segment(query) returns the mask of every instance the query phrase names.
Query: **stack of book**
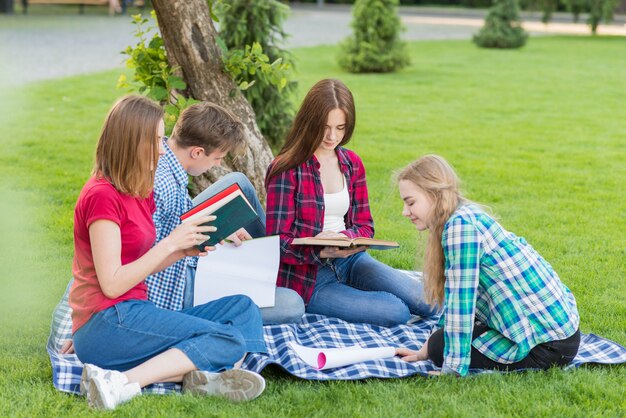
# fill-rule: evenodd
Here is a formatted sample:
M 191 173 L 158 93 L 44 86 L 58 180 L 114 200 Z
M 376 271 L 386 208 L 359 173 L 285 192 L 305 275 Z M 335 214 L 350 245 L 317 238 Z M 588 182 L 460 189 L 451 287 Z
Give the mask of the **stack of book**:
M 213 246 L 220 242 L 241 228 L 251 229 L 249 227 L 256 222 L 261 223 L 259 216 L 246 198 L 238 184 L 235 183 L 199 204 L 187 212 L 183 214 L 180 218 L 183 223 L 205 215 L 212 215 L 217 216 L 215 220 L 210 222 L 209 225 L 214 226 L 218 229 L 211 233 L 209 239 L 197 246 L 202 252 L 206 246 Z

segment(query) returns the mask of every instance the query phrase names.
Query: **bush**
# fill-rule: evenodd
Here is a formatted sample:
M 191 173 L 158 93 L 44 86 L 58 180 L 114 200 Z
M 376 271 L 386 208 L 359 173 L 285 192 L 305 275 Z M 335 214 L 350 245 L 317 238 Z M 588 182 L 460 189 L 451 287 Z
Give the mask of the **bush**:
M 179 74 L 179 67 L 173 67 L 169 64 L 165 47 L 158 28 L 155 12 L 152 11 L 149 19 L 138 14 L 132 16 L 132 23 L 136 26 L 135 35 L 138 39 L 136 46 L 128 46 L 122 53 L 129 56 L 126 62 L 127 67 L 134 70 L 131 81 L 124 74 L 120 75 L 117 88 L 127 88 L 131 91 L 138 91 L 160 102 L 165 111 L 165 123 L 166 133 L 170 133 L 182 110 L 198 101 L 191 96 L 186 84 Z M 230 92 L 233 96 L 240 90 L 244 92 L 256 83 L 274 87 L 279 93 L 291 85 L 287 78 L 292 74 L 290 61 L 284 63 L 280 57 L 272 62 L 259 43 L 255 42 L 239 47 L 227 48 L 223 40 L 218 38 L 217 42 L 222 49 L 223 68 L 225 73 L 229 75 L 238 88 Z M 261 125 L 258 119 L 272 115 L 277 123 L 284 123 L 276 113 L 270 113 L 273 108 L 265 112 L 253 107 L 256 112 L 257 124 Z M 212 19 L 218 21 L 213 11 L 213 3 L 208 1 L 209 9 Z M 286 113 L 290 111 L 291 105 L 287 101 Z M 270 0 L 263 0 L 267 3 L 274 3 Z M 270 97 L 266 101 L 271 102 Z
M 339 65 L 347 71 L 355 73 L 378 72 L 392 72 L 407 66 L 410 62 L 406 46 L 399 38 L 399 33 L 404 29 L 396 12 L 398 0 L 357 0 L 354 5 L 352 26 L 354 33 L 341 44 L 340 53 L 338 59 Z
M 593 34 L 596 34 L 597 28 L 599 24 L 603 21 L 607 23 L 611 22 L 613 18 L 614 11 L 617 7 L 619 3 L 619 0 L 589 0 L 588 3 L 589 16 L 587 22 L 590 26 Z
M 167 60 L 165 47 L 157 28 L 155 12 L 152 11 L 149 19 L 138 14 L 132 16 L 132 24 L 136 25 L 135 36 L 139 39 L 135 46 L 128 46 L 122 53 L 128 56 L 125 66 L 134 70 L 132 80 L 128 81 L 125 73 L 119 76 L 117 87 L 135 90 L 159 102 L 164 108 L 164 118 L 166 134 L 170 134 L 181 111 L 187 107 L 198 102 L 192 98 L 188 98 L 181 94 L 187 87 L 182 78 L 176 74 L 179 68 L 170 66 Z
M 228 50 L 226 54 L 227 67 L 232 75 L 236 71 L 238 81 L 246 98 L 254 110 L 259 128 L 274 151 L 280 148 L 293 118 L 293 108 L 292 99 L 298 83 L 289 80 L 294 64 L 293 56 L 279 46 L 282 40 L 288 35 L 281 28 L 289 12 L 289 7 L 274 0 L 231 0 L 221 4 L 217 10 L 220 26 L 220 38 Z M 251 51 L 255 51 L 254 45 L 259 45 L 257 49 L 265 55 L 269 61 L 260 67 L 246 70 L 240 65 L 244 61 L 237 59 L 244 56 L 243 50 L 249 45 L 253 46 Z M 237 72 L 235 68 L 241 67 L 242 71 Z M 271 67 L 268 71 L 264 71 L 264 67 Z
M 526 42 L 528 35 L 523 29 L 520 22 L 518 5 L 516 0 L 495 0 L 494 3 L 487 16 L 484 25 L 478 34 L 474 35 L 473 40 L 478 46 L 486 48 L 518 48 L 523 46 Z

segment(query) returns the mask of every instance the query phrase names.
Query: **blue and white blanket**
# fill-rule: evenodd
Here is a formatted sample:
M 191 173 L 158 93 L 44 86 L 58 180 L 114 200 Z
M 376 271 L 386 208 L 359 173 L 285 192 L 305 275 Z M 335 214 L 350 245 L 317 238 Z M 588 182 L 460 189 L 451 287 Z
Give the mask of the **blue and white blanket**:
M 300 378 L 315 380 L 355 380 L 373 377 L 382 378 L 395 378 L 416 375 L 426 375 L 429 371 L 438 370 L 430 361 L 408 363 L 396 358 L 379 359 L 327 370 L 318 370 L 309 366 L 297 356 L 288 344 L 292 342 L 305 346 L 320 348 L 348 347 L 357 345 L 365 348 L 385 346 L 407 347 L 417 349 L 426 341 L 436 323 L 435 319 L 427 320 L 419 320 L 410 325 L 401 325 L 389 328 L 363 324 L 348 323 L 335 318 L 306 314 L 298 324 L 264 326 L 265 339 L 268 349 L 268 354 L 254 354 L 248 355 L 242 367 L 259 373 L 268 365 L 275 364 L 281 367 L 289 373 Z M 71 310 L 68 305 L 67 292 L 55 310 L 47 347 L 52 366 L 54 386 L 61 391 L 79 394 L 79 386 L 82 370 L 82 364 L 76 355 L 61 355 L 59 351 L 64 341 L 71 338 Z M 574 368 L 586 363 L 613 364 L 626 363 L 626 348 L 616 343 L 592 334 L 581 334 L 581 344 L 577 356 L 567 368 Z M 152 393 L 166 393 L 180 389 L 180 385 L 170 384 L 155 384 L 143 390 Z M 469 370 L 472 374 L 494 372 L 482 370 Z

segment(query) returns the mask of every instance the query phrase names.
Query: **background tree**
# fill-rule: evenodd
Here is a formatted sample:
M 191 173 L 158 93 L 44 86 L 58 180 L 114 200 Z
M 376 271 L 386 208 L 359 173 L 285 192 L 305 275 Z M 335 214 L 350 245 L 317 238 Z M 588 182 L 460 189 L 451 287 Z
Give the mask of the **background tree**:
M 494 0 L 494 4 L 490 9 L 483 26 L 478 34 L 474 35 L 473 40 L 478 46 L 488 48 L 518 48 L 523 46 L 527 40 L 528 34 L 522 29 L 519 14 L 519 7 L 516 0 Z
M 567 10 L 573 14 L 573 19 L 576 24 L 579 20 L 580 14 L 584 12 L 588 9 L 588 0 L 564 0 Z
M 548 23 L 552 18 L 553 14 L 558 8 L 561 0 L 531 0 L 527 1 L 521 1 L 520 6 L 524 9 L 536 10 L 540 10 L 542 13 L 541 21 L 544 23 Z M 571 0 L 576 1 L 578 0 Z
M 247 45 L 260 44 L 263 52 L 269 59 L 270 65 L 282 65 L 287 72 L 294 67 L 294 60 L 291 54 L 280 46 L 287 36 L 282 27 L 289 13 L 289 7 L 275 0 L 231 0 L 219 4 L 216 10 L 219 20 L 220 31 L 219 36 L 229 51 L 240 51 Z M 256 72 L 243 72 L 241 81 L 248 82 L 248 88 L 244 90 L 244 95 L 256 113 L 256 121 L 263 135 L 275 151 L 279 149 L 293 118 L 293 96 L 298 84 L 285 78 L 278 80 L 275 72 L 271 72 L 266 75 Z
M 564 6 L 568 11 L 572 13 L 574 22 L 578 22 L 581 13 L 588 13 L 587 23 L 589 24 L 593 35 L 597 32 L 598 25 L 603 21 L 607 23 L 612 22 L 615 11 L 619 9 L 620 0 L 525 0 L 522 5 L 531 9 L 538 9 L 542 11 L 542 23 L 548 23 L 552 18 L 553 12 Z M 626 0 L 621 3 L 626 5 Z
M 273 156 L 270 148 L 260 131 L 256 122 L 254 111 L 229 74 L 224 71 L 223 52 L 217 42 L 217 33 L 213 24 L 212 13 L 206 0 L 153 0 L 152 3 L 157 17 L 163 43 L 169 64 L 184 81 L 188 96 L 217 103 L 233 112 L 244 124 L 247 136 L 247 148 L 243 154 L 230 160 L 227 168 L 215 168 L 203 176 L 194 178 L 192 183 L 196 190 L 203 189 L 230 170 L 240 171 L 247 175 L 253 183 L 263 202 L 265 194 L 263 184 L 266 169 Z
M 598 25 L 603 21 L 609 23 L 612 21 L 615 10 L 619 4 L 619 0 L 588 0 L 589 4 L 588 8 L 589 14 L 587 22 L 590 26 L 593 34 L 596 34 Z
M 353 9 L 353 19 L 351 25 L 353 29 L 353 35 L 347 38 L 341 45 L 338 61 L 340 66 L 350 72 L 356 73 L 379 72 L 392 72 L 407 66 L 410 62 L 405 43 L 401 41 L 399 36 L 403 29 L 397 13 L 398 0 L 356 0 Z

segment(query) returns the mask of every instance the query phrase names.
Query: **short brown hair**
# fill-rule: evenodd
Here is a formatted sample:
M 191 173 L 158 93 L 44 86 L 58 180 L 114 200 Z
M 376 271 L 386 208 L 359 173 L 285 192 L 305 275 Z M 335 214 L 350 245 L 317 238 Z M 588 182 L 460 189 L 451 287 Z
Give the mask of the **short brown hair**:
M 180 146 L 186 148 L 195 146 L 202 147 L 206 155 L 216 150 L 220 150 L 224 152 L 240 152 L 246 144 L 244 128 L 241 122 L 228 110 L 216 104 L 207 102 L 201 102 L 186 108 L 181 114 L 173 130 L 171 137 Z
M 153 189 L 155 171 L 159 156 L 159 141 L 157 130 L 160 122 L 163 118 L 163 111 L 159 104 L 143 96 L 131 95 L 119 99 L 113 106 L 106 117 L 97 146 L 93 175 L 103 177 L 110 181 L 119 192 L 143 198 L 147 197 Z

